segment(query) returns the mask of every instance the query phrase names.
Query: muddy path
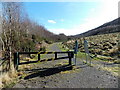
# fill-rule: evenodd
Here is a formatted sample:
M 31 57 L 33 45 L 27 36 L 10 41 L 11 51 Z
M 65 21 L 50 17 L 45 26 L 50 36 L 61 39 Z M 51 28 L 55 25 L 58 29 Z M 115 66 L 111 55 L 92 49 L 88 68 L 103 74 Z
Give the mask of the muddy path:
M 77 58 L 77 65 L 72 67 L 71 69 L 71 66 L 68 66 L 68 61 L 67 59 L 63 60 L 59 60 L 46 62 L 33 65 L 35 66 L 31 68 L 23 71 L 23 72 L 27 74 L 17 83 L 12 87 L 15 88 L 118 88 L 118 78 L 119 77 L 115 76 L 109 72 L 102 70 L 93 66 L 94 67 L 87 66 L 89 65 L 84 64 L 80 58 Z M 59 47 L 58 48 L 57 43 L 56 43 L 52 45 L 51 45 L 49 49 L 47 50 L 52 51 L 61 51 Z M 50 56 L 47 55 L 46 57 L 49 58 L 49 57 L 53 57 L 52 55 Z M 61 54 L 60 56 L 62 56 Z

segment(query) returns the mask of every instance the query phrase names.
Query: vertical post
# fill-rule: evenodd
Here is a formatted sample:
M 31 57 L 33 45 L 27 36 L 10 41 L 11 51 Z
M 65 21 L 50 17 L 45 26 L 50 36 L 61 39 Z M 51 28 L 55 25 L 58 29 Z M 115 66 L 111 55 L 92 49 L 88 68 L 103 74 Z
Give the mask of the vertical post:
M 87 63 L 89 55 L 88 45 L 88 41 L 84 39 L 84 47 L 86 55 L 86 63 Z
M 71 54 L 72 53 L 68 52 L 69 61 L 69 65 L 73 64 L 71 62 L 71 57 L 72 59 Z
M 86 63 L 87 65 L 88 57 L 87 52 L 86 54 L 85 52 L 86 58 Z
M 76 66 L 77 53 L 78 51 L 78 41 L 76 39 L 75 44 L 74 53 L 75 55 L 74 62 Z M 71 52 L 71 54 L 72 54 L 72 53 Z
M 19 53 L 17 52 L 16 58 L 17 56 L 17 62 L 16 60 L 17 63 L 16 68 L 18 71 L 19 59 Z
M 91 65 L 91 58 L 89 54 L 88 52 L 88 54 L 90 62 L 90 67 Z
M 77 54 L 78 50 L 78 41 L 76 39 L 75 44 L 74 53 Z
M 55 52 L 55 59 L 57 59 L 57 52 Z
M 40 59 L 40 54 L 38 54 L 38 62 Z
M 74 58 L 74 52 L 71 52 L 71 58 Z
M 19 60 L 19 56 L 18 52 L 16 53 L 14 53 L 14 67 L 17 71 L 18 70 Z
M 77 54 L 75 54 L 75 62 L 74 62 L 76 66 L 77 57 Z
M 14 67 L 16 70 L 17 62 L 17 53 L 14 53 Z

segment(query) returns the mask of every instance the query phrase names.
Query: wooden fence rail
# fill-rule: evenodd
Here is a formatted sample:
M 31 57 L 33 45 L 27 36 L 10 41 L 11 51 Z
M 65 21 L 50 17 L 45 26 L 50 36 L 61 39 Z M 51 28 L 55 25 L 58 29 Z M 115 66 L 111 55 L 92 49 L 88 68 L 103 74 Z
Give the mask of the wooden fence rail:
M 69 60 L 69 65 L 73 64 L 72 63 L 72 59 L 74 56 L 74 52 L 73 51 L 69 51 L 67 52 L 18 52 L 14 53 L 14 66 L 18 71 L 18 66 L 24 64 L 36 63 L 40 61 L 40 62 L 47 61 L 55 60 L 68 58 Z M 22 62 L 20 62 L 20 56 L 19 58 L 20 54 L 38 54 L 38 60 L 34 61 Z M 41 60 L 40 55 L 43 54 L 55 54 L 54 57 L 55 58 L 50 58 L 46 60 L 46 59 Z M 56 55 L 60 54 L 64 54 L 67 53 L 68 55 L 69 56 L 59 57 Z

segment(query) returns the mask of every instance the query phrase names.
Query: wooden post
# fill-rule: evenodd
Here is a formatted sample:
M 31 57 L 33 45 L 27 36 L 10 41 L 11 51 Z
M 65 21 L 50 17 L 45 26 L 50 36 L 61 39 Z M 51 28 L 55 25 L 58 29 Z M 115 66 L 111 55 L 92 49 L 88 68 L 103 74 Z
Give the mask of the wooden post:
M 72 56 L 71 58 L 71 54 L 72 53 L 68 52 L 69 61 L 69 65 L 73 64 L 71 63 L 72 59 L 71 60 Z
M 17 53 L 14 53 L 14 67 L 16 70 L 17 62 Z
M 71 58 L 74 58 L 74 52 L 71 52 Z
M 17 52 L 18 53 L 14 53 L 14 67 L 17 71 L 18 70 L 19 60 L 19 53 Z
M 38 54 L 38 62 L 40 59 L 40 54 Z
M 55 59 L 57 59 L 57 52 L 55 52 Z
M 20 61 L 19 60 L 19 53 L 17 51 L 17 65 L 16 69 L 18 70 L 18 66 Z

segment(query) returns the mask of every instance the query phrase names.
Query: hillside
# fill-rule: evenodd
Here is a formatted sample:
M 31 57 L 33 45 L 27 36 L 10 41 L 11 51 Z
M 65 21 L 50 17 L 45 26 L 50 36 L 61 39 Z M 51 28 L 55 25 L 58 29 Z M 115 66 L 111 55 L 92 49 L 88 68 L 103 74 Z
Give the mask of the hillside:
M 59 34 L 55 34 L 51 32 L 43 26 L 38 24 L 33 24 L 32 28 L 29 29 L 29 34 L 34 35 L 37 37 L 43 38 L 43 39 L 52 41 L 56 42 L 54 41 L 63 41 L 67 40 L 67 36 L 63 34 L 62 33 L 58 35 Z
M 118 18 L 110 22 L 104 24 L 94 29 L 88 31 L 84 33 L 75 35 L 76 36 L 71 36 L 76 38 L 84 36 L 86 36 L 84 37 L 89 36 L 98 35 L 102 34 L 106 34 L 113 33 L 120 32 L 120 18 Z
M 120 33 L 113 33 L 109 34 L 98 35 L 86 37 L 84 38 L 88 41 L 88 45 L 89 51 L 92 55 L 93 54 L 105 56 L 110 56 L 114 58 L 120 57 L 119 55 L 119 51 L 120 47 L 118 41 L 119 43 L 119 41 L 118 37 Z M 63 46 L 70 49 L 73 49 L 75 45 L 75 40 L 69 40 L 69 41 L 62 43 L 66 46 Z M 84 47 L 84 42 L 83 38 L 78 38 L 80 39 L 77 39 L 79 44 L 78 47 L 80 52 L 85 52 Z

